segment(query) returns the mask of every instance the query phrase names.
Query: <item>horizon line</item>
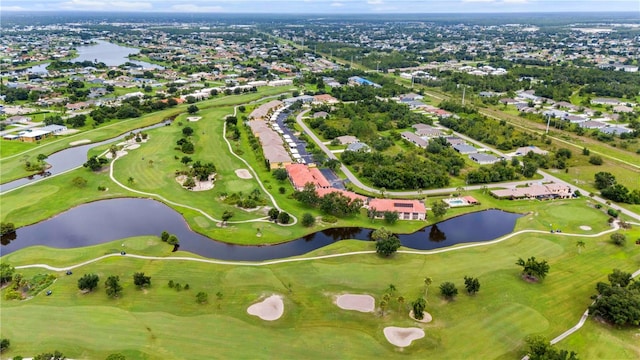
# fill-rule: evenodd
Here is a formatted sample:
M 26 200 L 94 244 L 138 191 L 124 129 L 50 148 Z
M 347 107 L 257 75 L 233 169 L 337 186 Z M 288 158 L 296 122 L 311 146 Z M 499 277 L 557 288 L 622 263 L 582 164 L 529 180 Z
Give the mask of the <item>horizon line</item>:
M 107 10 L 87 10 L 79 9 L 75 10 L 65 9 L 57 9 L 47 10 L 39 9 L 35 10 L 23 9 L 4 9 L 0 5 L 0 12 L 23 13 L 52 13 L 59 12 L 72 13 L 76 12 L 83 13 L 106 13 L 121 14 L 125 13 L 138 14 L 147 14 L 151 13 L 162 14 L 219 14 L 242 15 L 275 15 L 357 15 L 365 16 L 370 15 L 383 15 L 387 14 L 404 15 L 439 14 L 604 14 L 627 14 L 628 10 L 601 11 L 597 10 L 585 10 L 569 11 L 565 10 L 545 11 L 474 11 L 462 12 L 444 11 L 422 12 L 397 12 L 393 11 L 387 12 L 370 12 L 364 13 L 355 11 L 351 12 L 255 12 L 219 11 L 177 12 L 174 10 L 161 11 L 163 10 L 137 10 L 129 11 Z M 637 20 L 640 22 L 640 16 Z

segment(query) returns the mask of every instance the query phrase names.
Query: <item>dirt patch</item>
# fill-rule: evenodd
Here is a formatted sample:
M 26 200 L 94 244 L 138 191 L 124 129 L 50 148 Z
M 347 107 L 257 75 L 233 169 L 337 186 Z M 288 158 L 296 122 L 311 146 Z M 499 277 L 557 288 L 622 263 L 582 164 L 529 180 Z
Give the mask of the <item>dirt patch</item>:
M 211 174 L 213 175 L 210 175 L 207 181 L 200 181 L 194 178 L 195 182 L 195 186 L 191 189 L 189 190 L 194 191 L 204 191 L 213 189 L 214 185 L 215 174 Z M 175 178 L 178 183 L 182 186 L 182 185 L 188 177 L 185 175 L 181 175 Z
M 427 313 L 428 312 L 423 312 L 423 318 L 419 320 L 414 317 L 414 313 L 412 309 L 409 314 L 410 317 L 415 321 L 417 321 L 423 323 L 428 323 L 432 321 L 433 320 L 431 314 Z
M 84 144 L 91 143 L 91 140 L 87 139 L 84 139 L 75 141 L 69 143 L 70 146 L 74 146 Z
M 246 169 L 238 169 L 234 171 L 236 172 L 235 173 L 239 178 L 244 179 L 251 179 L 252 177 L 251 173 Z
M 337 297 L 335 302 L 337 306 L 344 310 L 353 310 L 361 312 L 374 312 L 375 308 L 375 300 L 372 296 L 368 295 L 349 294 L 345 294 Z
M 284 309 L 284 305 L 283 301 L 282 296 L 278 295 L 273 295 L 260 302 L 252 305 L 247 309 L 247 313 L 258 317 L 263 320 L 268 321 L 273 321 L 279 319 L 283 315 Z
M 578 228 L 582 229 L 580 230 L 589 231 L 593 229 L 589 226 L 585 225 L 582 225 Z
M 383 331 L 387 341 L 393 345 L 400 347 L 407 347 L 415 340 L 423 338 L 425 334 L 423 329 L 413 327 L 411 328 L 391 327 L 385 327 Z

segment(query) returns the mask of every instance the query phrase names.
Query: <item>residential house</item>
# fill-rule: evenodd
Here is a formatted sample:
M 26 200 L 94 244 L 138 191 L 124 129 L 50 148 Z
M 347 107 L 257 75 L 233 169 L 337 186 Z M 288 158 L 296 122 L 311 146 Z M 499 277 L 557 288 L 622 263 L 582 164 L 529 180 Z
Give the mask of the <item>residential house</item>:
M 474 153 L 476 154 L 471 154 L 470 153 L 469 158 L 474 161 L 481 165 L 483 165 L 492 164 L 500 161 L 500 159 L 495 156 L 490 154 L 480 153 Z
M 401 133 L 401 137 L 417 146 L 422 148 L 426 148 L 428 144 L 426 140 L 423 139 L 415 134 L 411 132 L 406 131 Z
M 377 218 L 383 218 L 385 212 L 398 212 L 398 219 L 403 220 L 426 220 L 426 209 L 424 204 L 417 200 L 384 199 L 371 199 L 369 202 L 369 209 L 374 212 L 374 216 Z
M 455 144 L 457 145 L 453 145 L 454 150 L 455 150 L 461 154 L 470 154 L 477 153 L 478 151 L 476 148 L 470 145 L 466 144 Z
M 366 144 L 362 142 L 353 142 L 355 143 L 350 143 L 345 150 L 345 151 L 364 152 L 368 152 L 370 151 L 370 147 Z
M 524 156 L 531 152 L 536 153 L 534 154 L 546 155 L 548 152 L 539 148 L 535 146 L 526 146 L 524 147 L 520 147 L 515 151 L 514 155 L 519 156 Z
M 290 164 L 285 166 L 289 178 L 292 183 L 295 190 L 300 191 L 304 189 L 305 185 L 309 183 L 313 184 L 316 189 L 327 188 L 325 189 L 331 188 L 331 184 L 323 175 L 318 168 L 313 167 L 313 168 L 303 164 Z

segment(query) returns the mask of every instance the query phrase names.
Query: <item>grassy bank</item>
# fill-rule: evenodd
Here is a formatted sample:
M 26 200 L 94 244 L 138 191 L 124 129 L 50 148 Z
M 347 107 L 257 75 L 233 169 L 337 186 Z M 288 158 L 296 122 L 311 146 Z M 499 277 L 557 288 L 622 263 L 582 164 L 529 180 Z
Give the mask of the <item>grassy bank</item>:
M 2 337 L 10 338 L 12 346 L 6 356 L 29 355 L 56 348 L 73 358 L 103 358 L 111 352 L 120 352 L 133 359 L 184 359 L 213 357 L 234 358 L 266 358 L 275 355 L 286 358 L 325 358 L 340 354 L 341 358 L 385 357 L 474 358 L 517 358 L 527 335 L 540 334 L 552 338 L 575 324 L 589 303 L 597 281 L 603 281 L 614 266 L 629 272 L 636 270 L 640 255 L 631 244 L 624 249 L 609 244 L 607 236 L 597 239 L 585 239 L 586 246 L 580 255 L 576 250 L 574 238 L 537 234 L 525 234 L 496 245 L 460 250 L 434 255 L 396 254 L 392 259 L 382 259 L 373 254 L 254 267 L 221 265 L 181 261 L 151 261 L 118 256 L 75 269 L 71 277 L 57 272 L 58 280 L 51 286 L 52 296 L 41 294 L 27 301 L 2 301 Z M 22 250 L 1 259 L 14 265 L 45 262 L 55 265 L 70 265 L 96 256 L 119 251 L 122 241 L 130 253 L 164 256 L 179 256 L 155 238 L 141 237 L 81 249 L 55 250 L 37 247 Z M 640 357 L 640 348 L 632 341 L 634 329 L 610 331 L 607 326 L 590 319 L 584 328 L 558 345 L 577 351 L 583 359 L 601 355 L 607 358 L 628 359 Z M 339 310 L 333 303 L 333 296 L 344 292 L 372 294 L 378 304 L 388 284 L 394 284 L 397 290 L 384 316 Z M 246 313 L 246 307 L 271 292 L 285 297 L 285 315 L 276 322 L 264 322 Z M 521 281 L 515 259 L 529 256 L 546 259 L 552 264 L 550 273 L 543 283 L 533 284 Z M 388 344 L 382 333 L 384 326 L 416 326 L 424 328 L 426 336 L 401 351 Z M 461 293 L 455 301 L 445 302 L 437 294 L 440 282 L 453 281 L 461 291 L 465 274 L 478 277 L 482 285 L 480 292 L 472 297 Z M 429 324 L 418 324 L 408 319 L 406 305 L 424 293 L 423 279 L 427 275 L 435 280 L 429 290 L 427 310 L 435 320 Z M 124 288 L 123 297 L 116 299 L 107 299 L 102 283 L 108 275 L 119 275 Z M 85 273 L 97 273 L 102 281 L 95 293 L 81 294 L 77 288 L 77 278 Z M 342 241 L 312 254 L 372 249 L 372 243 Z M 153 279 L 149 290 L 136 290 L 132 284 L 132 273 L 142 271 Z M 169 280 L 190 285 L 190 289 L 179 292 L 166 286 Z M 201 291 L 209 293 L 209 304 L 200 305 L 195 302 L 195 294 Z M 19 270 L 27 276 L 50 271 L 37 269 Z M 404 306 L 396 301 L 397 295 L 406 298 Z

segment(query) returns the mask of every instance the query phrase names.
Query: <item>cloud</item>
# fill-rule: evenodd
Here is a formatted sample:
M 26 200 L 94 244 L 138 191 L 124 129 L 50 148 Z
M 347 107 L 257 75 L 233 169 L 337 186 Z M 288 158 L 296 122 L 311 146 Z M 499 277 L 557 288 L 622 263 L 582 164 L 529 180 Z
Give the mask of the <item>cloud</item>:
M 19 6 L 4 6 L 0 5 L 0 11 L 23 11 L 27 10 L 23 7 Z
M 495 0 L 462 0 L 463 3 L 491 3 L 495 2 Z
M 383 0 L 368 0 L 367 3 L 371 5 L 382 5 L 384 3 Z
M 343 7 L 344 5 L 344 3 L 338 2 L 334 2 L 330 4 L 330 6 L 335 7 Z
M 504 3 L 509 4 L 526 4 L 530 2 L 527 0 L 503 0 Z
M 171 5 L 171 10 L 179 12 L 220 12 L 224 11 L 223 6 L 204 6 L 192 4 L 177 4 L 172 6 Z
M 151 3 L 147 2 L 131 2 L 119 1 L 109 2 L 110 7 L 115 8 L 119 10 L 149 10 L 153 9 L 153 5 Z

